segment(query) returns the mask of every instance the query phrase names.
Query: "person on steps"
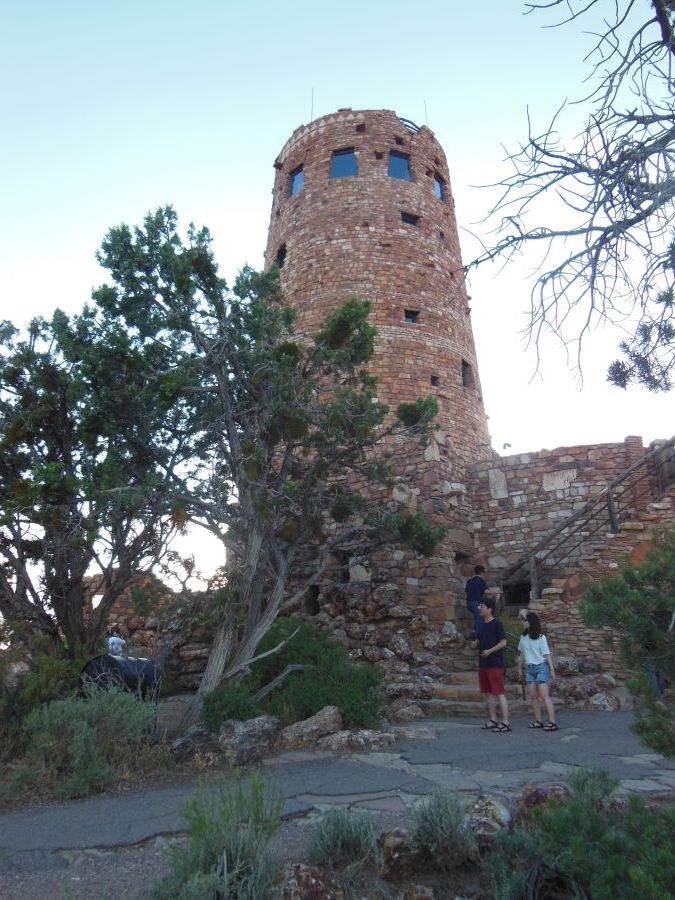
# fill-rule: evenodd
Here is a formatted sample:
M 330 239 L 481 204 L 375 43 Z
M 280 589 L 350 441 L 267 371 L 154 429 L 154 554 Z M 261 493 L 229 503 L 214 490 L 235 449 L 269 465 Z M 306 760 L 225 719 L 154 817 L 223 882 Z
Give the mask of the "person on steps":
M 504 663 L 503 650 L 507 644 L 505 630 L 500 620 L 494 617 L 496 601 L 493 597 L 485 596 L 478 605 L 481 622 L 477 640 L 472 643 L 472 647 L 479 650 L 479 666 L 478 670 L 480 691 L 485 694 L 489 717 L 483 728 L 497 733 L 511 732 L 508 705 L 504 685 Z M 497 722 L 497 704 L 499 704 L 502 722 Z
M 519 674 L 522 680 L 523 670 L 535 720 L 530 723 L 529 728 L 550 731 L 557 731 L 555 709 L 549 694 L 549 682 L 556 677 L 554 668 L 546 636 L 542 634 L 540 619 L 536 613 L 521 611 L 520 616 L 525 629 L 518 644 L 518 664 Z M 542 703 L 548 715 L 548 722 L 545 726 L 542 718 Z
M 474 638 L 477 640 L 482 621 L 479 611 L 479 605 L 485 594 L 487 587 L 487 583 L 482 576 L 485 571 L 485 567 L 481 565 L 474 566 L 474 574 L 472 578 L 468 579 L 465 586 L 466 604 L 467 608 L 472 615 L 474 620 Z

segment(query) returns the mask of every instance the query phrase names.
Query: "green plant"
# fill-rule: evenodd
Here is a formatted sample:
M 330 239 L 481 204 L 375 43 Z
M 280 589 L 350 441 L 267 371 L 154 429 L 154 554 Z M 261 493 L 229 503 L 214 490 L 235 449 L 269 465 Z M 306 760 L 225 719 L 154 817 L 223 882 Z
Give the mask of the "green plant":
M 204 696 L 203 722 L 215 730 L 226 718 L 247 718 L 262 713 L 278 716 L 286 725 L 317 713 L 324 706 L 333 705 L 338 707 L 347 726 L 375 727 L 382 717 L 382 701 L 379 695 L 380 674 L 374 666 L 353 662 L 345 646 L 319 632 L 306 620 L 285 618 L 276 621 L 259 646 L 258 653 L 264 653 L 288 641 L 279 651 L 254 663 L 249 676 L 235 683 L 226 683 Z M 254 700 L 255 692 L 285 671 L 287 666 L 300 664 L 307 668 L 288 675 L 278 688 L 258 702 Z
M 260 706 L 253 701 L 250 682 L 242 680 L 235 682 L 226 682 L 203 696 L 202 720 L 207 727 L 216 730 L 226 719 L 236 719 L 243 720 L 251 718 L 259 714 Z
M 278 829 L 283 802 L 279 793 L 255 773 L 247 785 L 238 777 L 233 782 L 220 784 L 215 794 L 203 787 L 187 803 L 183 815 L 188 840 L 185 846 L 173 846 L 170 851 L 170 872 L 154 887 L 153 896 L 159 900 L 169 897 L 179 900 L 212 900 L 213 896 L 235 900 L 265 900 L 273 895 L 277 865 L 268 847 L 269 840 Z
M 421 802 L 414 811 L 411 837 L 414 847 L 427 854 L 433 866 L 441 871 L 447 872 L 460 867 L 475 858 L 476 847 L 472 832 L 468 826 L 466 815 L 456 795 L 448 788 L 439 788 Z
M 565 884 L 579 896 L 589 896 L 597 900 L 662 900 L 672 896 L 672 872 L 675 868 L 675 851 L 672 845 L 672 835 L 675 830 L 675 807 L 649 811 L 638 798 L 632 798 L 625 809 L 609 801 L 616 783 L 600 769 L 577 773 L 570 781 L 573 795 L 566 801 L 554 800 L 533 811 L 533 816 L 508 834 L 501 835 L 486 864 L 486 872 L 492 884 L 493 895 L 500 900 L 517 900 L 526 888 L 533 900 L 547 896 L 553 884 Z
M 377 842 L 377 824 L 373 814 L 363 811 L 351 811 L 341 808 L 334 808 L 325 813 L 311 837 L 309 848 L 309 856 L 314 863 L 335 868 L 346 868 L 352 871 L 359 869 L 370 863 L 377 863 L 379 856 L 379 850 Z
M 34 709 L 25 719 L 26 751 L 18 766 L 16 783 L 38 785 L 51 789 L 60 797 L 84 796 L 105 787 L 127 771 L 131 760 L 137 769 L 143 767 L 152 748 L 151 734 L 155 721 L 155 707 L 140 702 L 132 695 L 114 690 L 104 692 L 92 690 L 84 698 L 74 697 L 54 701 Z

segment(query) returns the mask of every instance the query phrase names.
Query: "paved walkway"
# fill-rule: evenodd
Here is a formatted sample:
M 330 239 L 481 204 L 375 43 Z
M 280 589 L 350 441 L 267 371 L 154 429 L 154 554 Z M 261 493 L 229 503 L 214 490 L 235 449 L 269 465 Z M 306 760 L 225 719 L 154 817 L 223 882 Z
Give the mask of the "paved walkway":
M 620 792 L 675 798 L 675 762 L 647 750 L 630 731 L 631 713 L 563 713 L 560 730 L 554 733 L 528 730 L 527 719 L 515 719 L 512 733 L 498 734 L 482 731 L 476 719 L 457 719 L 419 723 L 406 729 L 412 737 L 401 739 L 387 751 L 336 758 L 328 753 L 289 753 L 266 760 L 261 770 L 286 796 L 284 814 L 289 817 L 344 804 L 405 815 L 420 798 L 442 784 L 468 795 L 484 791 L 509 800 L 526 784 L 559 782 L 578 767 L 600 766 L 621 781 Z M 52 867 L 56 851 L 129 845 L 181 830 L 180 810 L 196 786 L 188 785 L 44 806 L 0 815 L 0 874 Z

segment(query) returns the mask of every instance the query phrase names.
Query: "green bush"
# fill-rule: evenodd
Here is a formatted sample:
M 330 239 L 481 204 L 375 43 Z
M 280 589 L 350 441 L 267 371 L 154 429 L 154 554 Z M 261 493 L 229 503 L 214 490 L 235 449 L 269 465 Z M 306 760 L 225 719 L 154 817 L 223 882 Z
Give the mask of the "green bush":
M 615 783 L 601 770 L 591 770 L 570 780 L 572 795 L 568 801 L 555 801 L 534 810 L 531 819 L 500 838 L 496 847 L 485 863 L 496 900 L 515 900 L 525 893 L 534 898 L 549 896 L 553 884 L 566 885 L 570 896 L 591 896 L 596 900 L 663 900 L 673 896 L 672 873 L 675 869 L 675 849 L 671 840 L 675 829 L 675 807 L 654 811 L 648 810 L 640 800 L 631 797 L 626 810 L 607 802 Z
M 374 666 L 356 663 L 351 659 L 345 646 L 320 633 L 308 622 L 297 619 L 278 619 L 259 646 L 257 653 L 264 653 L 290 638 L 281 650 L 254 663 L 250 675 L 234 684 L 226 684 L 205 695 L 203 719 L 208 726 L 215 729 L 227 718 L 247 718 L 264 713 L 276 716 L 287 724 L 307 718 L 326 706 L 336 705 L 348 727 L 375 727 L 382 717 L 382 702 L 379 694 L 380 674 Z M 307 666 L 305 670 L 290 673 L 279 687 L 257 703 L 252 699 L 258 690 L 279 675 L 292 663 Z
M 433 867 L 445 873 L 460 867 L 474 859 L 476 854 L 476 847 L 474 838 L 467 821 L 466 815 L 456 795 L 448 788 L 439 788 L 421 802 L 414 811 L 411 833 L 412 843 L 418 850 L 427 854 Z
M 69 798 L 83 796 L 102 789 L 127 772 L 131 760 L 136 768 L 143 767 L 152 744 L 150 736 L 154 727 L 156 712 L 154 706 L 140 702 L 132 695 L 115 690 L 105 691 L 92 690 L 85 698 L 72 697 L 45 704 L 33 710 L 25 719 L 26 751 L 18 766 L 17 784 L 40 786 L 53 790 L 56 796 Z
M 312 862 L 336 869 L 345 867 L 351 870 L 361 868 L 369 863 L 377 864 L 379 857 L 377 822 L 372 814 L 364 811 L 353 812 L 340 808 L 333 808 L 324 815 L 311 837 L 309 848 L 309 855 Z
M 232 786 L 222 782 L 215 795 L 203 788 L 189 800 L 183 812 L 183 817 L 188 840 L 185 846 L 174 846 L 170 849 L 169 874 L 155 886 L 152 896 L 160 900 L 170 897 L 179 900 L 212 900 L 215 896 L 235 900 L 266 900 L 274 895 L 274 881 L 278 866 L 268 847 L 269 841 L 278 828 L 283 802 L 279 792 L 265 784 L 255 773 L 246 787 L 238 777 Z

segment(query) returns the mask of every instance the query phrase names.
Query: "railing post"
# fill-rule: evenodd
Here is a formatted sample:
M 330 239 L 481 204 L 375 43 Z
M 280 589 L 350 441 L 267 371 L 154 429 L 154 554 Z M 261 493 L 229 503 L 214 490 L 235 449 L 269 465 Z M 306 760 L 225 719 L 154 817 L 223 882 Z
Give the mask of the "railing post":
M 540 585 L 538 563 L 536 555 L 532 554 L 529 558 L 530 584 L 531 584 L 530 591 L 530 600 L 536 600 L 540 599 Z
M 610 531 L 615 534 L 619 532 L 619 523 L 612 490 L 608 485 L 607 494 L 607 505 Z

